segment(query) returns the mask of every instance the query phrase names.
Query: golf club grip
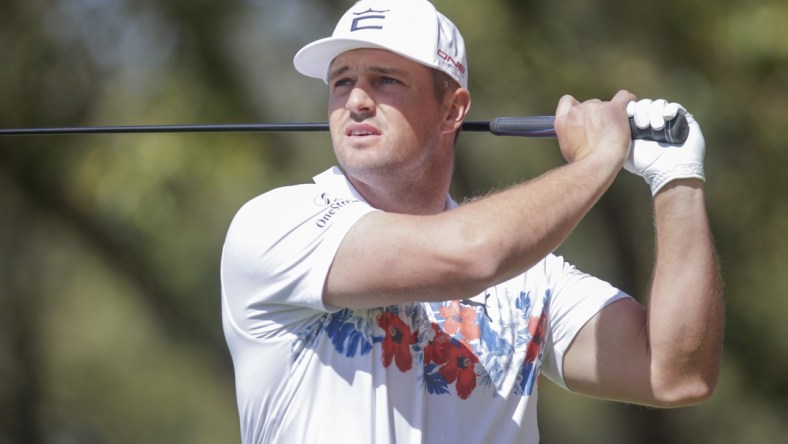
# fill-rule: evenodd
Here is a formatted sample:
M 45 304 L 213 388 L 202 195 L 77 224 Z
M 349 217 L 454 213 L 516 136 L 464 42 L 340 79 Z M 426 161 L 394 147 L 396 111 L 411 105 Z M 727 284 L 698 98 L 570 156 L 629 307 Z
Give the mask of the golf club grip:
M 490 132 L 496 135 L 503 136 L 542 137 L 555 137 L 554 116 L 531 116 L 529 117 L 499 117 L 490 121 Z M 667 123 L 662 130 L 655 130 L 651 127 L 640 129 L 636 127 L 633 118 L 629 119 L 632 139 L 646 139 L 669 144 L 682 144 L 686 139 L 689 132 L 688 122 L 685 114 L 681 113 Z

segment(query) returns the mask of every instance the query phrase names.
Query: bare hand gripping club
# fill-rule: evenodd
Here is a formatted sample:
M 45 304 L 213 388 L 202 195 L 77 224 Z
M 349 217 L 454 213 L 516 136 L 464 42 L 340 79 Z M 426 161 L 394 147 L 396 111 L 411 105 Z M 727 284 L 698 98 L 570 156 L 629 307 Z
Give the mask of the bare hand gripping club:
M 50 135 L 116 133 L 157 133 L 220 132 L 267 132 L 328 131 L 328 123 L 261 123 L 259 124 L 226 124 L 111 126 L 28 128 L 0 129 L 0 135 Z M 526 117 L 500 117 L 487 121 L 464 122 L 462 126 L 463 131 L 472 132 L 488 132 L 496 135 L 538 138 L 555 137 L 554 116 L 528 116 Z M 669 144 L 681 144 L 686 140 L 689 130 L 685 114 L 679 114 L 672 120 L 667 122 L 663 130 L 655 131 L 650 127 L 646 129 L 638 129 L 630 117 L 630 126 L 633 139 L 647 139 Z

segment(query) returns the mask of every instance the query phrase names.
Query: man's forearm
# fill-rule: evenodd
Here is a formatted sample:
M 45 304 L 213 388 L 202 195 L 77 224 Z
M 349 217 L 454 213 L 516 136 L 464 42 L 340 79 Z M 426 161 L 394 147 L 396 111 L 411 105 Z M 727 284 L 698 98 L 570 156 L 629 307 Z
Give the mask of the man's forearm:
M 503 274 L 495 278 L 499 280 L 522 272 L 551 252 L 561 244 L 608 188 L 613 181 L 620 166 L 605 159 L 585 159 L 579 162 L 562 166 L 537 178 L 485 199 L 474 205 L 474 216 L 466 219 L 470 222 L 479 225 L 478 230 L 489 234 L 481 245 L 490 251 L 479 253 L 477 257 L 496 257 L 499 262 L 496 268 Z
M 657 239 L 657 256 L 651 293 L 648 305 L 648 319 L 649 341 L 655 383 L 673 397 L 691 402 L 705 399 L 711 394 L 718 378 L 724 322 L 721 278 L 706 213 L 702 182 L 695 180 L 679 180 L 669 185 L 654 198 Z

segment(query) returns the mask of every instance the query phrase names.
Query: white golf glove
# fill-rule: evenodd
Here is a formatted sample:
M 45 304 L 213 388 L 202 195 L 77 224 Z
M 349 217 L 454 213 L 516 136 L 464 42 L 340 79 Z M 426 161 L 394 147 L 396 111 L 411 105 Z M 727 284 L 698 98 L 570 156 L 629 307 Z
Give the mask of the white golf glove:
M 627 105 L 627 112 L 629 117 L 633 118 L 635 126 L 640 129 L 644 129 L 650 126 L 655 130 L 661 130 L 665 125 L 679 114 L 685 114 L 689 125 L 689 132 L 686 141 L 680 145 L 667 144 L 645 139 L 633 139 L 630 155 L 624 165 L 624 169 L 644 178 L 654 196 L 666 184 L 672 180 L 686 178 L 697 178 L 705 181 L 703 164 L 705 149 L 705 141 L 698 124 L 692 115 L 687 112 L 680 104 L 670 103 L 663 99 L 653 100 L 643 99 L 636 102 L 632 101 Z

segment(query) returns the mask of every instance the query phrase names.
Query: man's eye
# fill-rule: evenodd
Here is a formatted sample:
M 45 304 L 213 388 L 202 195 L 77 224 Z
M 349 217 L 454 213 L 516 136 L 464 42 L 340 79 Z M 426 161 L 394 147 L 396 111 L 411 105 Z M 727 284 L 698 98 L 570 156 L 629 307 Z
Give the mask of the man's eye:
M 381 83 L 386 84 L 393 84 L 400 83 L 398 80 L 390 77 L 382 77 L 380 80 Z
M 353 85 L 351 79 L 347 78 L 343 78 L 338 80 L 334 82 L 334 87 L 337 88 L 349 86 Z

